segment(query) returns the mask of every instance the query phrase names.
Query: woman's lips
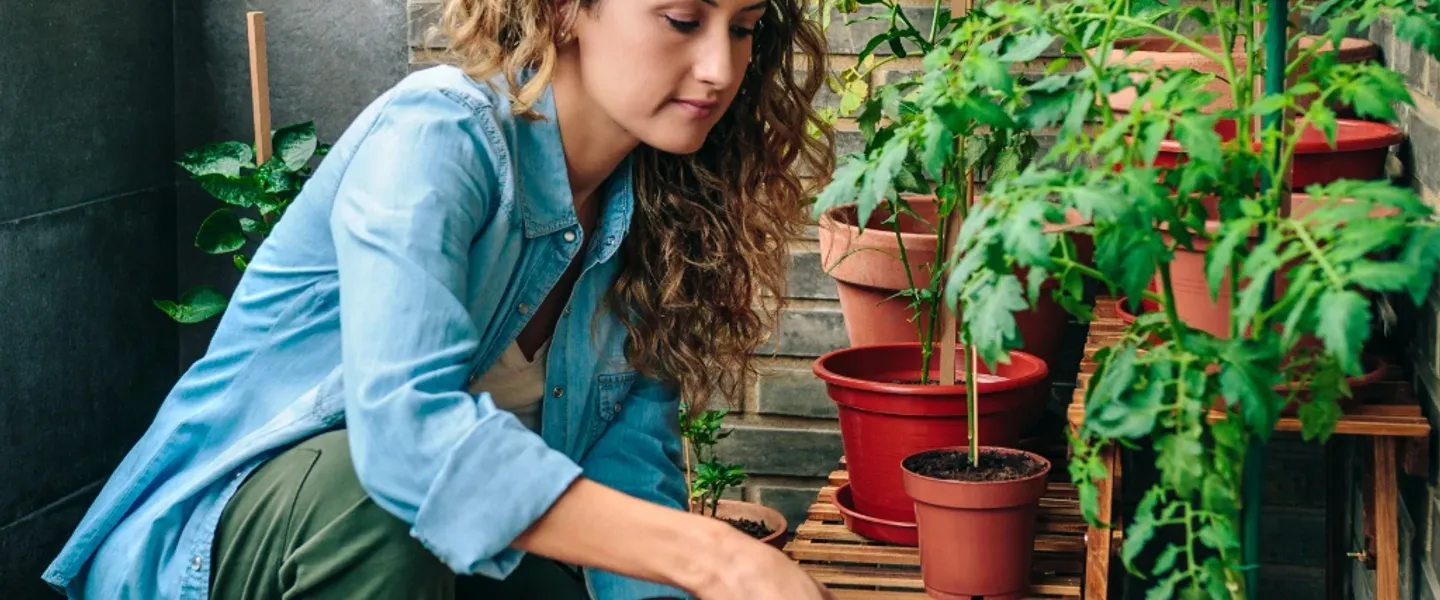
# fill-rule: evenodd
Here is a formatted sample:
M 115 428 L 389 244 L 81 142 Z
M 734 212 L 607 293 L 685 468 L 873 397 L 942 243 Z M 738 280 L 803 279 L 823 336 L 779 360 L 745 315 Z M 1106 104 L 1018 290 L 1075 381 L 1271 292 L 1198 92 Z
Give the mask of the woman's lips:
M 690 114 L 693 118 L 700 119 L 704 119 L 710 116 L 716 108 L 717 103 L 713 101 L 689 100 L 677 99 L 672 102 Z

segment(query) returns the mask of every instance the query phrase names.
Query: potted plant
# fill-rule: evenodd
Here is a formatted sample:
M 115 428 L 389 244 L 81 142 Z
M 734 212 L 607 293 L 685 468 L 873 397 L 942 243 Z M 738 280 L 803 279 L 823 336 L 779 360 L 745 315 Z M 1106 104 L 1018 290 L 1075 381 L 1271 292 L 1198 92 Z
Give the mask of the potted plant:
M 729 436 L 732 430 L 722 429 L 724 419 L 728 411 L 723 409 L 696 411 L 683 404 L 680 408 L 680 422 L 685 458 L 686 477 L 692 512 L 722 520 L 753 537 L 778 549 L 783 549 L 783 536 L 787 530 L 787 521 L 778 511 L 757 503 L 725 499 L 723 495 L 727 489 L 737 489 L 749 478 L 742 465 L 723 462 L 715 456 L 714 447 L 719 441 Z
M 1257 510 L 1240 506 L 1257 500 L 1259 470 L 1250 451 L 1269 437 L 1283 409 L 1296 401 L 1305 439 L 1326 440 L 1339 416 L 1337 401 L 1355 392 L 1347 380 L 1366 375 L 1363 347 L 1370 332 L 1371 298 L 1396 293 L 1421 302 L 1430 291 L 1440 252 L 1440 228 L 1414 192 L 1383 180 L 1343 179 L 1304 187 L 1306 207 L 1298 211 L 1287 187 L 1300 144 L 1312 127 L 1334 144 L 1340 123 L 1331 106 L 1337 100 L 1353 105 L 1360 118 L 1392 120 L 1392 103 L 1411 101 L 1399 76 L 1374 63 L 1343 64 L 1312 44 L 1287 56 L 1282 50 L 1300 48 L 1294 28 L 1274 27 L 1266 44 L 1247 34 L 1264 22 L 1284 22 L 1284 9 L 1248 0 L 1211 7 L 1150 4 L 1120 0 L 1069 0 L 1045 5 L 999 1 L 989 4 L 974 26 L 1001 41 L 974 50 L 1001 61 L 1005 48 L 1036 35 L 1054 36 L 1084 68 L 1025 86 L 997 86 L 974 61 L 955 61 L 960 94 L 1010 94 L 1018 115 L 1039 115 L 1033 125 L 1059 128 L 1056 151 L 1039 158 L 1016 177 L 992 184 L 954 242 L 958 262 L 947 283 L 947 301 L 972 302 L 962 318 L 981 359 L 1000 362 L 1017 343 L 1011 314 L 1033 305 L 1039 285 L 995 284 L 1021 267 L 1057 278 L 1079 268 L 1125 298 L 1132 312 L 1144 301 L 1154 308 L 1138 315 L 1120 343 L 1097 352 L 1085 403 L 1084 422 L 1073 435 L 1070 468 L 1086 518 L 1098 526 L 1096 481 L 1108 476 L 1101 451 L 1115 444 L 1152 447 L 1159 479 L 1144 495 L 1127 531 L 1121 556 L 1128 569 L 1151 582 L 1149 597 L 1254 597 L 1245 572 L 1253 569 Z M 1306 7 L 1310 21 L 1328 31 L 1321 37 L 1338 46 L 1349 29 L 1389 17 L 1401 38 L 1440 55 L 1440 13 L 1402 1 L 1333 1 Z M 1223 66 L 1230 101 L 1217 108 L 1210 74 L 1187 68 L 1136 73 L 1134 64 L 1112 60 L 1118 42 L 1141 35 L 1162 36 Z M 1177 270 L 1183 257 L 1203 253 L 1204 290 L 1227 305 L 1231 321 L 1223 336 L 1197 327 L 1178 311 Z M 1043 251 L 1049 242 L 1042 224 L 1062 222 L 1062 209 L 1079 210 L 1095 246 L 1095 266 L 1078 265 Z M 1165 167 L 1155 161 L 1168 137 L 1183 145 L 1188 161 Z M 1104 98 L 1128 88 L 1144 111 L 1116 112 Z M 1161 529 L 1177 535 L 1142 564 L 1135 560 L 1154 543 Z M 1219 36 L 1222 48 L 1243 48 L 1246 62 L 1202 44 L 1205 35 Z M 1248 282 L 1233 295 L 1217 298 L 1224 280 Z M 1234 139 L 1224 139 L 1215 126 L 1226 118 L 1236 124 Z M 1319 343 L 1297 349 L 1296 343 L 1307 336 Z M 989 294 L 989 302 L 973 304 L 978 293 Z
M 949 40 L 969 23 L 937 5 L 932 22 L 917 27 L 895 1 L 868 2 L 889 25 L 866 44 L 857 67 L 841 76 L 842 81 L 866 81 L 869 71 L 898 56 L 925 55 L 926 70 L 879 85 L 858 103 L 858 121 L 866 147 L 846 162 L 816 201 L 814 211 L 825 236 L 843 215 L 851 215 L 859 243 L 841 253 L 837 236 L 822 240 L 827 262 L 870 261 L 899 281 L 889 285 L 899 291 L 864 290 L 863 308 L 874 303 L 876 293 L 899 298 L 908 314 L 892 325 L 909 331 L 899 342 L 858 344 L 819 357 L 813 369 L 837 405 L 850 482 L 836 494 L 837 504 L 851 530 L 882 541 L 916 544 L 915 504 L 905 491 L 900 461 L 914 452 L 964 444 L 972 440 L 988 445 L 1013 446 L 1027 426 L 1040 419 L 1046 399 L 1047 362 L 1033 354 L 1014 350 L 1006 363 L 969 371 L 952 384 L 959 374 L 934 355 L 944 341 L 938 303 L 947 256 L 933 249 L 948 246 L 973 199 L 976 178 L 1000 181 L 1024 167 L 1037 146 L 1026 123 L 1016 121 L 988 98 L 978 97 L 934 105 L 948 81 L 938 57 L 963 52 Z M 1048 47 L 1040 39 L 1008 49 L 1013 63 L 1034 60 Z M 1076 244 L 1055 230 L 1053 252 L 1079 258 Z M 853 302 L 844 317 L 851 332 L 870 327 L 855 317 Z M 870 238 L 894 240 L 894 255 L 877 252 Z M 893 52 L 892 56 L 870 63 L 871 53 L 883 45 Z M 1014 81 L 1004 68 L 992 73 L 996 80 Z M 1081 286 L 1079 273 L 1058 285 Z
M 201 223 L 193 244 L 203 252 L 218 255 L 231 254 L 234 267 L 243 272 L 247 264 L 247 257 L 241 252 L 253 238 L 257 244 L 267 236 L 312 174 L 311 159 L 327 154 L 331 146 L 318 142 L 314 122 L 304 122 L 273 131 L 271 142 L 273 154 L 261 164 L 256 164 L 257 153 L 253 145 L 237 141 L 216 142 L 187 151 L 176 162 L 211 196 L 231 206 L 215 210 Z M 210 286 L 202 285 L 188 290 L 178 301 L 154 300 L 155 305 L 177 322 L 188 324 L 202 322 L 223 312 L 228 302 L 227 295 Z M 238 209 L 253 216 L 243 217 Z

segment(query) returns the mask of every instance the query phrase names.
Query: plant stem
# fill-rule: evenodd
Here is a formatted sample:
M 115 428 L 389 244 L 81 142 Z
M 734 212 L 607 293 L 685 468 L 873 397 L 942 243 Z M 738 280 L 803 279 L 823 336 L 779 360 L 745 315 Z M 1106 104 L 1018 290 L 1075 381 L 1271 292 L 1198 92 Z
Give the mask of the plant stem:
M 1169 263 L 1161 265 L 1161 272 L 1164 296 L 1164 305 L 1168 321 L 1171 327 L 1175 343 L 1181 350 L 1185 349 L 1183 338 L 1183 328 L 1175 304 L 1175 294 L 1173 289 L 1172 276 Z
M 1343 278 L 1325 256 L 1310 234 L 1299 222 L 1288 219 L 1283 222 L 1294 230 L 1302 243 L 1320 265 L 1335 288 L 1343 289 L 1345 282 Z
M 903 240 L 901 228 L 901 218 L 903 214 L 898 203 L 903 200 L 897 199 L 891 201 L 893 220 L 892 226 L 896 239 L 901 261 L 903 266 L 909 287 L 913 291 L 918 291 L 916 287 L 913 274 Z M 931 337 L 922 331 L 921 350 L 922 356 L 921 385 L 928 384 L 931 358 L 933 350 L 931 346 Z
M 1151 31 L 1187 47 L 1207 58 L 1222 65 L 1226 64 L 1219 54 L 1207 48 L 1203 45 L 1178 33 L 1150 22 L 1123 15 L 1118 15 L 1113 18 L 1116 22 L 1144 29 Z M 1109 14 L 1089 13 L 1080 13 L 1073 16 L 1078 18 L 1101 19 L 1107 19 L 1111 18 Z M 1233 68 L 1226 75 L 1233 77 Z

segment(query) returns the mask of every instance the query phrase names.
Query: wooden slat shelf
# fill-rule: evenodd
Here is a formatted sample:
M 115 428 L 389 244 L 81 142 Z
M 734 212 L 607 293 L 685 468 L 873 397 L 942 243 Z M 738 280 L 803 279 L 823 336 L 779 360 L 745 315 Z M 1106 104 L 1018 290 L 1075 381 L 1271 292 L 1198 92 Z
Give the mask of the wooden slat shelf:
M 797 528 L 794 538 L 785 548 L 786 553 L 819 581 L 833 591 L 840 600 L 927 600 L 921 577 L 918 548 L 894 545 L 867 539 L 849 531 L 832 502 L 835 490 L 850 480 L 842 459 L 841 469 L 830 473 L 829 485 L 821 489 L 809 510 L 807 520 Z M 1032 584 L 1028 600 L 1073 600 L 1081 597 L 1085 558 L 1087 525 L 1080 516 L 1076 489 L 1063 481 L 1067 476 L 1064 464 L 1066 448 L 1062 439 L 1043 448 L 1030 448 L 1048 457 L 1057 467 L 1051 471 L 1051 481 L 1038 513 Z

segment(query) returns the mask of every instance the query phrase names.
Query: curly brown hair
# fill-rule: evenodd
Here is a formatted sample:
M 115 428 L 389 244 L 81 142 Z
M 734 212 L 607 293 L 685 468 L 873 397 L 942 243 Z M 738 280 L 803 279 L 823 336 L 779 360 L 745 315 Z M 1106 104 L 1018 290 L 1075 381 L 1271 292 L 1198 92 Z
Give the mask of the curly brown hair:
M 774 328 L 783 305 L 789 260 L 788 243 L 803 232 L 815 183 L 826 180 L 834 168 L 834 132 L 811 106 L 827 72 L 825 38 L 817 23 L 807 17 L 808 0 L 772 0 L 754 34 L 752 58 L 735 99 L 696 154 L 675 156 L 643 145 L 635 151 L 636 207 L 623 249 L 624 267 L 607 298 L 631 336 L 626 358 L 642 373 L 672 384 L 692 407 L 700 407 L 716 394 L 736 407 L 759 369 L 754 353 Z M 555 0 L 449 0 L 442 17 L 450 59 L 480 82 L 504 74 L 516 114 L 533 115 L 531 107 L 549 84 L 557 56 L 556 42 L 567 21 Z M 601 0 L 580 0 L 570 6 L 589 8 Z M 533 76 L 521 86 L 521 72 L 533 68 Z

